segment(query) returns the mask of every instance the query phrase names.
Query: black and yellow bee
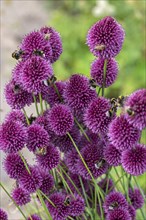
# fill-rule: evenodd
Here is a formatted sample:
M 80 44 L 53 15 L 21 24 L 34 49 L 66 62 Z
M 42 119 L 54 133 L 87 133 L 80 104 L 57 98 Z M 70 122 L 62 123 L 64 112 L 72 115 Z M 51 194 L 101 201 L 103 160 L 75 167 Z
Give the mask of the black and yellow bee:
M 35 49 L 33 52 L 33 54 L 37 55 L 35 56 L 45 57 L 45 55 L 43 51 Z
M 105 161 L 106 160 L 102 159 L 96 163 L 95 164 L 95 168 L 98 169 L 99 169 L 104 165 Z
M 17 60 L 19 60 L 22 56 L 24 53 L 21 49 L 20 50 L 16 50 L 12 53 L 12 57 Z
M 64 202 L 65 207 L 66 206 L 69 206 L 71 201 L 70 197 L 68 196 L 67 196 Z
M 118 108 L 124 107 L 124 103 L 127 97 L 128 96 L 120 96 L 117 98 L 112 98 L 110 99 L 111 107 L 109 111 L 107 112 L 106 113 L 107 116 L 109 117 L 113 117 L 115 113 L 116 113 Z
M 13 90 L 14 93 L 17 94 L 21 91 L 21 89 L 19 85 L 14 85 Z
M 97 85 L 95 80 L 93 79 L 91 79 L 89 80 L 90 88 L 94 90 L 95 88 L 96 90 Z
M 57 79 L 54 75 L 52 77 L 46 80 L 44 80 L 44 85 L 49 86 L 53 84 Z
M 47 147 L 45 146 L 43 146 L 39 148 L 37 146 L 35 153 L 37 155 L 43 155 L 41 156 L 46 155 L 47 151 Z
M 128 115 L 133 116 L 135 113 L 131 108 L 127 108 L 126 113 L 127 111 Z
M 33 122 L 33 120 L 34 122 L 36 118 L 35 115 L 34 117 L 32 113 L 29 118 L 27 119 L 29 119 L 29 123 L 32 124 Z
M 94 49 L 99 51 L 103 51 L 106 47 L 106 46 L 102 44 L 100 45 L 95 46 L 95 48 Z

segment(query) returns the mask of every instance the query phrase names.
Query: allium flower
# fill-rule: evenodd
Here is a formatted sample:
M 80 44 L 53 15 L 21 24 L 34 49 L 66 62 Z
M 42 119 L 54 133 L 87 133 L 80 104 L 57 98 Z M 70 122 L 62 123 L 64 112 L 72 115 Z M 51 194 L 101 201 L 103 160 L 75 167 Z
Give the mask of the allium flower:
M 92 63 L 91 68 L 91 76 L 96 82 L 99 87 L 102 87 L 103 86 L 104 78 L 104 59 L 99 59 L 101 58 L 97 59 Z M 108 87 L 114 83 L 117 77 L 118 71 L 118 65 L 116 61 L 114 60 L 116 59 L 109 59 L 107 63 L 106 75 L 105 80 L 104 87 L 106 88 Z
M 53 220 L 64 220 L 69 216 L 70 212 L 70 205 L 66 204 L 66 198 L 67 198 L 66 194 L 64 194 L 60 192 L 56 192 L 52 194 L 49 198 L 53 203 L 56 206 L 54 207 L 51 203 L 47 202 L 47 205 L 50 213 L 53 218 Z
M 62 136 L 64 135 L 72 129 L 74 123 L 73 116 L 68 106 L 62 104 L 58 104 L 58 105 L 53 106 L 49 113 L 48 118 L 50 126 L 50 127 L 54 133 L 55 132 L 58 135 Z
M 119 192 L 115 192 L 115 191 L 110 193 L 106 196 L 105 200 L 104 205 L 103 205 L 105 213 L 112 212 L 114 210 L 116 210 L 120 208 L 125 209 L 127 210 L 128 208 L 128 204 L 123 194 Z
M 106 217 L 106 220 L 131 220 L 131 218 L 129 212 L 127 210 L 120 207 L 119 208 L 109 212 L 108 213 Z
M 38 163 L 42 168 L 51 170 L 51 169 L 56 167 L 59 163 L 60 159 L 60 154 L 57 148 L 56 148 L 52 145 L 48 145 L 47 149 L 46 150 L 46 154 L 41 155 L 37 155 L 36 159 Z
M 41 177 L 39 169 L 37 167 L 33 166 L 34 167 L 29 167 L 30 173 L 26 170 L 23 171 L 21 177 L 20 176 L 19 181 L 20 187 L 21 187 L 27 191 L 29 193 L 33 193 L 41 186 L 42 182 L 42 177 Z
M 19 61 L 16 65 L 12 71 L 12 79 L 17 83 L 15 84 L 20 84 L 21 86 L 21 79 L 23 68 L 25 64 L 25 62 L 23 61 Z
M 71 76 L 69 80 L 66 84 L 66 86 L 64 92 L 64 97 L 66 102 L 76 114 L 79 112 L 85 111 L 83 110 L 86 108 L 87 108 L 90 102 L 97 97 L 96 92 L 90 88 L 89 79 L 86 77 L 82 75 L 75 74 Z
M 107 114 L 106 114 L 110 109 L 110 102 L 106 99 L 102 97 L 98 97 L 100 98 L 97 98 L 91 102 L 84 115 L 84 117 L 85 125 L 94 133 L 104 133 L 107 131 L 110 121 L 111 123 L 112 117 L 107 116 Z
M 33 58 L 27 60 L 24 65 L 21 79 L 24 89 L 31 93 L 33 92 L 36 94 L 42 91 L 43 81 L 47 79 L 53 75 L 53 72 L 52 67 L 49 62 L 40 57 L 36 56 L 31 57 Z
M 32 95 L 26 91 L 18 84 L 13 80 L 12 80 L 6 85 L 5 89 L 4 94 L 5 92 L 5 96 L 8 106 L 9 104 L 12 109 L 21 109 L 27 105 L 30 105 L 32 102 Z
M 122 151 L 128 149 L 132 148 L 134 144 L 136 144 L 140 136 L 140 134 L 139 130 L 135 128 L 131 125 L 129 123 L 125 117 L 126 116 L 122 115 L 114 119 L 111 123 L 109 127 L 109 137 L 112 144 L 118 149 Z
M 23 113 L 19 110 L 13 110 L 7 114 L 5 120 L 6 121 L 17 121 L 22 122 L 25 126 L 26 124 L 26 119 Z
M 2 209 L 0 207 L 0 219 L 3 220 L 8 220 L 8 216 L 6 212 Z
M 39 55 L 48 60 L 52 57 L 52 49 L 50 44 L 39 31 L 34 31 L 25 36 L 21 43 L 20 48 L 23 52 L 22 56 L 23 60 L 25 60 L 32 57 L 34 55 Z
M 25 171 L 25 167 L 24 163 L 21 158 L 17 153 L 10 153 L 12 154 L 8 154 L 4 161 L 4 168 L 6 172 L 10 177 L 11 178 L 18 179 L 21 175 L 23 171 L 24 169 Z
M 66 164 L 70 172 L 74 174 L 77 174 L 77 165 L 78 159 L 79 157 L 77 152 L 76 149 L 72 148 L 74 149 L 72 149 L 65 154 L 65 158 L 64 161 L 65 159 L 65 164 Z
M 96 23 L 89 29 L 87 37 L 87 43 L 89 47 L 91 52 L 96 56 L 98 56 L 105 59 L 105 58 L 109 58 L 114 57 L 119 53 L 122 47 L 124 39 L 124 31 L 120 24 L 113 18 L 109 16 L 107 17 L 106 17 Z
M 71 216 L 78 216 L 82 214 L 85 208 L 85 204 L 84 200 L 81 196 L 77 195 L 76 195 L 74 200 L 73 198 L 71 202 L 70 203 L 70 212 Z
M 55 83 L 56 86 L 60 95 L 58 97 L 58 95 L 53 85 L 49 86 L 48 88 L 48 92 L 46 101 L 48 102 L 51 107 L 56 104 L 60 104 L 63 99 L 63 93 L 65 86 L 65 82 L 59 81 Z
M 0 149 L 7 153 L 14 153 L 22 149 L 24 146 L 26 142 L 27 136 L 26 129 L 21 122 L 15 121 L 7 121 L 1 125 L 0 130 Z
M 135 176 L 143 174 L 146 170 L 146 146 L 145 146 L 141 144 L 137 144 L 131 149 L 125 150 L 122 154 L 121 160 L 122 164 L 123 167 L 126 172 L 132 175 L 136 175 Z
M 67 135 L 59 136 L 55 136 L 54 141 L 53 140 L 54 145 L 60 149 L 60 151 L 64 152 L 65 153 L 72 149 L 73 147 L 74 149 L 74 146 L 68 135 L 66 134 Z M 76 126 L 74 126 L 70 132 L 70 134 L 75 142 L 75 143 L 79 143 L 78 142 L 80 138 L 80 133 Z
M 92 174 L 96 179 L 98 177 L 107 172 L 108 166 L 107 162 L 103 159 L 103 150 L 100 146 L 89 144 L 87 146 L 81 149 L 81 153 L 83 158 Z M 87 179 L 91 179 L 91 177 L 86 168 L 81 159 L 79 159 L 76 166 L 77 167 L 77 171 L 83 178 Z
M 112 179 L 109 179 L 105 178 L 101 180 L 98 184 L 103 191 L 105 192 L 108 191 L 106 192 L 110 191 L 108 190 L 113 191 L 114 187 L 114 183 L 113 183 Z
M 130 187 L 129 192 L 129 197 L 133 207 L 136 209 L 138 209 L 142 208 L 142 207 L 144 204 L 144 199 L 139 189 L 137 188 L 136 187 L 133 191 Z
M 34 214 L 32 215 L 31 216 L 26 219 L 28 220 L 41 220 L 43 219 L 38 216 L 39 215 Z
M 40 168 L 40 173 L 42 178 L 42 182 L 40 188 L 39 188 L 43 193 L 48 194 L 50 193 L 50 191 L 54 185 L 54 180 L 51 174 L 47 173 L 49 172 L 45 170 L 41 170 Z
M 30 151 L 36 152 L 38 150 L 43 148 L 47 146 L 49 141 L 49 136 L 47 132 L 44 128 L 39 125 L 35 124 L 33 124 L 29 126 L 27 130 L 28 133 L 27 146 Z
M 121 152 L 115 147 L 111 144 L 110 144 L 105 148 L 104 153 L 104 157 L 107 162 L 112 166 L 117 166 L 121 164 Z
M 125 106 L 125 107 L 127 111 L 126 118 L 130 124 L 131 124 L 135 127 L 141 130 L 145 128 L 146 128 L 146 89 L 141 89 L 134 92 L 134 93 L 130 95 L 126 101 Z
M 20 187 L 16 188 L 12 191 L 12 197 L 19 207 L 20 206 L 24 205 L 30 202 L 31 200 L 30 194 L 24 189 Z
M 40 32 L 44 35 L 44 39 L 45 38 L 48 43 L 49 41 L 52 51 L 52 55 L 50 59 L 51 63 L 53 63 L 58 60 L 62 52 L 62 43 L 60 35 L 56 30 L 51 27 L 44 27 L 40 29 Z
M 136 218 L 136 212 L 135 208 L 131 205 L 128 206 L 128 211 L 132 220 L 135 220 Z

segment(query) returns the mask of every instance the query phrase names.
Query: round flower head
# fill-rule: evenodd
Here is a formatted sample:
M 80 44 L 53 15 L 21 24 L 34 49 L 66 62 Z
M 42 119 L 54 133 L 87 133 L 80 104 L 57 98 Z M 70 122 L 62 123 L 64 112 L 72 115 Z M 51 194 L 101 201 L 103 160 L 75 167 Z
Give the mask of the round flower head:
M 12 109 L 21 109 L 27 105 L 30 105 L 32 102 L 32 95 L 26 91 L 18 84 L 13 80 L 12 80 L 6 85 L 5 89 L 4 94 L 5 92 L 5 96 L 8 106 L 9 104 Z
M 21 177 L 20 176 L 19 181 L 20 187 L 21 187 L 27 191 L 29 193 L 33 193 L 41 186 L 42 182 L 42 178 L 40 174 L 40 172 L 37 166 L 36 168 L 35 166 L 33 167 L 29 167 L 30 173 L 26 170 L 23 171 Z
M 76 195 L 74 200 L 73 198 L 70 202 L 70 215 L 73 216 L 78 216 L 82 214 L 83 214 L 83 212 L 85 208 L 85 204 L 84 200 L 81 196 L 77 195 Z
M 45 154 L 40 155 L 38 154 L 36 158 L 38 165 L 40 165 L 42 168 L 50 170 L 53 168 L 54 168 L 59 164 L 60 160 L 60 154 L 57 148 L 56 148 L 52 145 L 51 145 L 47 146 L 47 148 Z
M 55 136 L 54 141 L 53 140 L 54 145 L 60 149 L 60 151 L 64 152 L 65 153 L 72 149 L 73 147 L 74 149 L 74 146 L 68 135 L 66 134 L 67 135 L 59 136 Z M 70 132 L 70 134 L 75 142 L 75 143 L 79 143 L 78 142 L 80 138 L 80 133 L 76 126 L 74 126 Z
M 105 148 L 104 153 L 104 157 L 107 162 L 112 166 L 117 166 L 121 164 L 121 152 L 115 147 L 111 144 L 110 144 Z
M 39 189 L 44 193 L 47 194 L 49 194 L 54 185 L 54 181 L 52 175 L 47 172 L 46 170 L 41 170 L 40 168 L 40 172 L 42 179 L 42 183 Z
M 58 97 L 58 95 L 53 85 L 49 86 L 48 88 L 47 101 L 51 107 L 56 104 L 60 104 L 62 102 L 63 98 L 63 93 L 65 86 L 65 82 L 59 81 L 61 82 L 56 82 L 55 84 L 57 88 L 60 95 Z
M 50 45 L 52 50 L 52 55 L 50 59 L 51 63 L 53 63 L 58 60 L 62 52 L 62 43 L 60 35 L 56 30 L 51 27 L 44 27 L 40 29 L 40 32 L 44 35 L 44 39 L 45 38 L 47 42 L 49 42 Z
M 28 220 L 41 220 L 43 219 L 38 216 L 39 215 L 34 214 L 32 215 L 31 216 L 26 219 Z
M 28 203 L 29 203 L 31 199 L 30 195 L 27 191 L 20 187 L 16 188 L 12 191 L 12 197 L 19 207 L 20 206 L 24 205 Z
M 52 67 L 49 62 L 40 57 L 36 56 L 31 57 L 33 58 L 27 60 L 23 68 L 22 77 L 21 79 L 24 89 L 31 93 L 33 93 L 31 92 L 37 93 L 41 92 L 42 87 L 44 82 L 43 81 L 47 79 L 53 75 L 53 72 Z
M 25 64 L 25 62 L 23 61 L 19 61 L 16 65 L 12 71 L 12 78 L 16 83 L 21 85 L 21 79 L 23 68 Z
M 67 194 L 64 194 L 60 192 L 56 192 L 52 194 L 49 198 L 53 203 L 56 206 L 54 207 L 51 203 L 47 202 L 47 206 L 51 215 L 53 219 L 54 220 L 65 220 L 70 214 L 70 204 L 67 203 L 67 198 L 69 198 L 65 195 Z
M 144 205 L 144 199 L 139 189 L 137 188 L 136 187 L 133 191 L 130 187 L 129 192 L 129 197 L 132 205 L 135 209 L 139 209 L 143 207 L 142 206 Z
M 102 87 L 103 85 L 104 79 L 103 81 L 104 77 L 104 59 L 99 59 L 101 58 L 97 59 L 92 63 L 91 68 L 91 76 L 95 81 L 99 87 Z M 115 81 L 117 77 L 118 71 L 118 65 L 116 61 L 114 60 L 116 59 L 109 59 L 107 63 L 106 75 L 105 80 L 104 87 L 106 88 L 112 85 Z
M 101 180 L 98 184 L 103 191 L 105 192 L 108 191 L 106 192 L 111 191 L 109 192 L 113 191 L 114 187 L 114 183 L 113 183 L 112 179 L 109 179 L 105 178 Z
M 129 123 L 125 117 L 126 116 L 122 115 L 114 119 L 111 123 L 109 127 L 109 137 L 112 144 L 118 149 L 122 151 L 133 147 L 134 144 L 136 144 L 140 136 L 140 134 L 139 130 L 135 128 L 131 125 Z
M 35 124 L 33 124 L 29 126 L 27 130 L 28 136 L 27 142 L 27 146 L 29 150 L 35 152 L 33 153 L 37 153 L 37 150 L 40 150 L 48 145 L 49 140 L 49 136 L 47 132 L 44 128 L 39 125 Z
M 125 106 L 127 112 L 126 117 L 126 118 L 130 124 L 131 124 L 135 127 L 141 130 L 145 128 L 146 128 L 146 89 L 141 89 L 134 92 L 134 93 L 130 95 L 126 101 Z
M 6 172 L 10 177 L 11 178 L 18 179 L 21 175 L 23 171 L 24 169 L 25 171 L 25 167 L 24 163 L 21 158 L 17 153 L 10 153 L 12 154 L 8 154 L 4 161 L 4 168 Z
M 119 207 L 119 208 L 114 210 L 110 212 L 109 211 L 106 217 L 106 220 L 131 220 L 131 218 L 129 212 L 125 209 Z
M 24 146 L 26 142 L 27 136 L 26 129 L 21 122 L 15 121 L 7 121 L 1 125 L 0 130 L 0 149 L 7 153 L 14 153 L 22 149 Z
M 124 39 L 124 31 L 120 24 L 113 18 L 109 16 L 107 17 L 106 17 L 96 23 L 89 29 L 87 37 L 87 43 L 89 47 L 91 52 L 96 56 L 98 56 L 105 59 L 105 58 L 109 58 L 114 57 L 119 53 L 122 47 Z
M 107 116 L 107 113 L 110 109 L 110 102 L 106 99 L 102 97 L 98 97 L 100 98 L 97 98 L 91 102 L 84 115 L 84 117 L 85 125 L 94 133 L 104 133 L 107 131 L 110 121 L 111 123 L 112 117 Z
M 50 59 L 52 55 L 52 49 L 50 44 L 39 31 L 34 31 L 25 36 L 21 43 L 20 48 L 22 51 L 22 59 L 25 60 L 31 58 L 33 55 L 40 56 L 48 60 L 50 60 Z
M 5 120 L 8 121 L 17 121 L 22 122 L 25 126 L 26 124 L 26 119 L 23 113 L 19 110 L 13 110 L 7 114 Z
M 3 220 L 8 220 L 8 216 L 6 212 L 2 209 L 0 207 L 0 219 Z
M 62 136 L 64 135 L 72 129 L 74 122 L 73 116 L 68 106 L 62 104 L 58 104 L 58 105 L 53 106 L 49 113 L 48 118 L 50 126 L 50 127 L 55 134 Z
M 115 192 L 115 191 L 110 193 L 106 196 L 105 200 L 104 205 L 103 205 L 105 213 L 112 212 L 114 211 L 112 210 L 116 210 L 120 208 L 125 209 L 127 210 L 128 208 L 128 204 L 123 194 L 119 192 Z
M 74 149 L 72 149 L 65 154 L 65 160 L 64 158 L 65 163 L 67 166 L 70 172 L 74 174 L 77 174 L 78 170 L 77 172 L 77 165 L 78 159 L 79 157 L 77 152 L 76 149 L 72 148 Z
M 131 205 L 128 206 L 128 211 L 132 220 L 136 220 L 136 212 L 135 208 Z
M 83 75 L 75 74 L 71 76 L 69 80 L 66 84 L 66 86 L 64 92 L 64 97 L 66 102 L 71 108 L 77 115 L 77 113 L 82 111 L 83 112 L 85 108 L 87 108 L 89 104 L 92 100 L 96 98 L 96 92 L 90 88 L 89 79 Z
M 146 170 L 146 146 L 144 146 L 140 144 L 136 144 L 132 149 L 125 150 L 122 154 L 121 160 L 122 164 L 123 167 L 126 172 L 132 175 L 136 175 L 135 176 L 143 174 Z
M 99 177 L 100 176 L 106 172 L 108 168 L 108 164 L 107 163 L 103 158 L 103 150 L 100 146 L 89 144 L 86 147 L 82 148 L 81 152 L 82 156 L 84 159 L 89 169 L 94 177 L 95 178 Z M 85 167 L 81 159 L 79 159 L 76 166 L 77 167 L 77 171 L 83 178 L 87 179 L 91 179 L 91 177 L 89 173 Z

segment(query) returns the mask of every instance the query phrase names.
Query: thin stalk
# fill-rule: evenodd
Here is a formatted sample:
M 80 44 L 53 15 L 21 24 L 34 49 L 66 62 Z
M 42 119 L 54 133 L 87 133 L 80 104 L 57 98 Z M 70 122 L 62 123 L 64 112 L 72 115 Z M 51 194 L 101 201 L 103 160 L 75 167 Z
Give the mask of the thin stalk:
M 48 102 L 44 101 L 45 105 L 45 109 L 47 110 L 48 108 L 47 103 Z
M 104 96 L 104 91 L 106 78 L 107 62 L 109 61 L 106 59 L 104 61 L 104 66 L 103 75 L 103 79 L 102 92 L 102 96 Z
M 22 108 L 23 111 L 28 125 L 30 125 L 30 123 L 26 112 L 24 108 Z
M 30 170 L 27 164 L 25 159 L 21 153 L 20 151 L 19 154 L 25 166 L 25 167 L 29 174 L 31 174 Z
M 52 206 L 56 207 L 54 203 L 44 194 L 40 189 L 39 191 L 45 198 Z
M 82 188 L 83 193 L 86 203 L 86 204 L 90 209 L 90 207 L 86 194 L 85 190 L 81 177 L 79 176 L 80 183 Z
M 24 218 L 24 219 L 28 219 L 27 218 L 23 212 L 13 199 L 9 193 L 1 182 L 0 181 L 0 185 L 5 192 L 8 196 L 13 202 L 20 212 Z
M 125 173 L 119 178 L 118 179 L 114 184 L 114 186 L 112 186 L 109 190 L 109 194 L 116 186 L 117 188 L 117 185 L 121 180 L 123 177 L 124 176 L 127 174 Z M 110 174 L 109 174 L 112 179 L 113 179 L 112 175 Z
M 39 97 L 41 110 L 41 114 L 43 114 L 44 110 L 43 109 L 43 102 L 41 93 L 39 93 Z
M 99 96 L 101 89 L 101 87 L 99 87 L 97 95 Z
M 74 120 L 76 124 L 77 124 L 81 131 L 84 135 L 88 142 L 90 142 L 90 140 L 86 133 L 80 124 L 74 116 Z
M 34 101 L 37 114 L 39 117 L 39 112 L 37 103 L 36 98 L 34 94 L 32 94 Z
M 138 183 L 135 176 L 132 176 L 135 182 L 135 183 L 139 189 L 142 195 L 145 202 L 146 202 L 146 199 L 144 194 L 142 190 L 141 189 L 141 188 Z
M 63 102 L 62 98 L 55 83 L 53 83 L 53 86 L 61 102 Z
M 118 178 L 119 180 L 120 178 L 120 182 L 125 194 L 126 194 L 126 190 L 125 187 L 124 187 L 118 172 L 117 171 L 115 167 L 113 167 L 116 174 Z M 122 174 L 122 176 L 123 176 L 123 175 Z

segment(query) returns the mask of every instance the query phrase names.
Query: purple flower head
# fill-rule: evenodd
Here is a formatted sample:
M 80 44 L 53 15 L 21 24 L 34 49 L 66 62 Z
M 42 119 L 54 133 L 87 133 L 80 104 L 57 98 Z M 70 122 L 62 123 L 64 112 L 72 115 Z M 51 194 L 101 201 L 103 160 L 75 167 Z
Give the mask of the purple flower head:
M 33 167 L 29 167 L 30 173 L 26 170 L 23 171 L 21 177 L 20 176 L 19 181 L 20 187 L 21 187 L 27 191 L 29 193 L 33 193 L 41 186 L 42 182 L 42 178 L 40 174 L 40 172 L 38 168 L 39 167 L 34 166 Z
M 38 216 L 39 215 L 34 214 L 32 215 L 31 216 L 26 219 L 28 220 L 41 220 L 43 219 Z
M 136 144 L 132 149 L 124 150 L 126 151 L 122 152 L 122 155 L 121 159 L 122 165 L 125 171 L 130 174 L 135 176 L 143 174 L 146 170 L 146 146 L 145 146 L 141 144 Z
M 7 153 L 14 153 L 22 149 L 24 146 L 26 142 L 27 136 L 26 129 L 21 122 L 15 121 L 7 121 L 1 125 L 0 130 L 0 149 Z
M 104 151 L 104 157 L 107 162 L 112 166 L 117 166 L 121 164 L 121 153 L 116 147 L 111 144 L 107 145 L 107 146 Z
M 130 124 L 131 124 L 135 127 L 141 130 L 145 128 L 146 128 L 146 89 L 141 89 L 134 92 L 134 93 L 130 95 L 126 101 L 125 106 L 125 107 L 127 111 L 126 118 Z
M 32 95 L 26 91 L 18 84 L 13 80 L 12 80 L 6 85 L 5 89 L 4 94 L 5 92 L 5 96 L 8 106 L 9 104 L 12 109 L 21 109 L 27 105 L 30 105 L 32 102 Z
M 70 203 L 70 215 L 73 216 L 77 216 L 81 215 L 84 211 L 85 207 L 85 203 L 83 198 L 81 196 L 77 195 L 76 194 L 75 199 L 73 198 Z
M 103 205 L 105 213 L 112 212 L 112 211 L 120 208 L 124 209 L 128 209 L 128 204 L 123 194 L 119 192 L 115 192 L 115 191 L 110 193 L 106 196 L 105 200 L 104 205 Z
M 99 59 L 101 58 L 97 59 L 92 63 L 91 68 L 91 76 L 95 81 L 99 87 L 102 87 L 103 86 L 104 72 L 104 59 Z M 115 81 L 117 77 L 118 71 L 118 65 L 114 58 L 113 60 L 112 58 L 110 59 L 109 59 L 107 63 L 106 76 L 104 86 L 106 88 L 112 85 Z
M 12 154 L 8 154 L 4 161 L 4 168 L 6 172 L 10 177 L 11 178 L 12 178 L 16 179 L 20 177 L 23 171 L 24 169 L 25 171 L 25 167 L 24 163 L 20 157 L 17 153 L 10 153 Z
M 109 100 L 106 99 L 102 97 L 98 97 L 100 98 L 97 98 L 91 102 L 84 115 L 84 117 L 85 125 L 94 133 L 104 133 L 107 131 L 110 121 L 111 123 L 112 117 L 107 116 L 107 114 L 106 114 L 110 109 L 110 104 Z
M 128 211 L 132 220 L 136 220 L 136 212 L 135 208 L 131 205 L 128 206 Z
M 40 29 L 40 31 L 43 35 L 47 42 L 49 42 L 50 45 L 52 50 L 52 55 L 50 59 L 51 63 L 53 63 L 58 60 L 61 54 L 63 49 L 62 48 L 62 43 L 60 35 L 56 30 L 51 27 L 44 27 Z
M 65 163 L 67 166 L 70 172 L 74 174 L 77 174 L 78 170 L 77 172 L 77 164 L 79 157 L 77 152 L 76 149 L 72 148 L 74 149 L 72 149 L 65 154 L 65 160 L 64 158 Z
M 91 132 L 91 130 L 87 129 L 86 134 L 88 137 L 91 143 L 96 144 L 100 144 L 98 143 L 102 141 L 101 140 L 100 137 L 96 134 Z M 87 145 L 88 145 L 89 142 L 85 136 L 86 135 L 82 135 L 79 143 L 80 147 L 81 148 Z
M 23 68 L 25 64 L 25 62 L 23 61 L 19 61 L 16 65 L 12 71 L 12 79 L 19 85 L 21 85 L 21 79 Z
M 130 187 L 129 192 L 129 197 L 132 205 L 135 209 L 139 209 L 143 207 L 142 206 L 144 205 L 144 199 L 139 189 L 137 188 L 136 187 L 133 191 Z
M 108 169 L 108 165 L 106 161 L 103 158 L 103 150 L 99 144 L 99 146 L 91 144 L 88 144 L 87 146 L 81 149 L 81 153 L 83 158 L 92 174 L 96 179 L 98 177 L 105 173 Z M 76 165 L 78 173 L 84 178 L 87 179 L 91 179 L 91 177 L 84 165 L 80 158 Z
M 131 220 L 131 218 L 129 212 L 127 210 L 120 207 L 117 209 L 112 210 L 114 211 L 108 212 L 108 213 L 106 217 L 106 220 Z
M 46 151 L 46 153 L 42 155 L 37 155 L 36 159 L 39 166 L 40 165 L 42 168 L 51 170 L 51 169 L 56 167 L 59 164 L 60 160 L 60 154 L 57 148 L 56 148 L 52 145 L 48 145 Z
M 26 124 L 26 119 L 23 113 L 19 110 L 13 110 L 7 114 L 5 120 L 8 121 L 17 121 L 22 122 L 25 126 Z
M 28 136 L 27 142 L 27 146 L 29 150 L 35 152 L 33 153 L 37 153 L 37 150 L 41 150 L 42 148 L 47 147 L 49 140 L 49 136 L 47 132 L 44 128 L 39 125 L 35 124 L 33 124 L 29 126 L 27 130 Z
M 59 81 L 55 83 L 56 86 L 60 95 L 59 97 L 53 85 L 49 86 L 48 88 L 48 92 L 46 101 L 48 102 L 51 107 L 56 104 L 60 104 L 62 102 L 63 98 L 63 93 L 65 86 L 66 83 L 61 81 Z
M 8 216 L 6 212 L 2 209 L 0 207 L 0 219 L 3 220 L 8 220 Z
M 108 16 L 109 17 L 106 17 L 96 23 L 89 29 L 87 37 L 87 43 L 89 47 L 91 52 L 96 56 L 98 56 L 101 58 L 108 58 L 115 57 L 120 51 L 122 47 L 124 39 L 124 35 L 125 35 L 124 31 L 121 25 L 112 17 Z
M 109 179 L 105 178 L 101 180 L 98 184 L 101 189 L 105 192 L 108 191 L 106 192 L 110 191 L 108 190 L 113 191 L 114 187 L 114 183 L 113 183 L 112 179 Z
M 52 201 L 55 206 L 55 208 L 51 203 L 47 202 L 47 206 L 51 215 L 53 218 L 53 220 L 64 220 L 69 216 L 70 212 L 70 204 L 69 206 L 66 202 L 67 197 L 66 194 L 60 192 L 56 192 L 52 194 L 49 199 Z
M 87 108 L 90 102 L 97 97 L 96 92 L 90 88 L 89 79 L 83 75 L 75 74 L 71 76 L 69 80 L 66 84 L 66 86 L 64 92 L 64 98 L 66 102 L 71 108 L 75 113 L 76 114 L 79 112 L 84 111 L 85 108 Z
M 64 152 L 65 153 L 72 149 L 73 147 L 74 149 L 74 146 L 68 135 L 66 134 L 67 135 L 59 136 L 55 136 L 54 141 L 53 140 L 54 145 L 60 149 L 60 151 Z M 75 142 L 75 143 L 79 143 L 78 142 L 80 138 L 80 133 L 77 127 L 75 126 L 73 126 L 72 131 L 71 129 L 70 134 Z
M 20 44 L 20 49 L 23 51 L 22 58 L 24 60 L 28 59 L 35 55 L 38 56 L 38 55 L 48 60 L 50 60 L 52 56 L 52 49 L 50 44 L 39 31 L 34 31 L 26 35 L 22 41 L 21 46 Z
M 72 129 L 74 122 L 73 116 L 71 112 L 71 111 L 68 106 L 62 104 L 58 104 L 58 105 L 53 106 L 49 113 L 48 118 L 50 126 L 50 127 L 55 134 L 58 135 L 62 136 L 64 135 Z
M 24 205 L 30 202 L 31 200 L 30 194 L 24 189 L 20 187 L 16 188 L 12 191 L 12 197 L 19 207 L 20 206 Z
M 114 119 L 111 123 L 109 127 L 109 137 L 112 144 L 118 149 L 122 151 L 128 149 L 132 148 L 134 144 L 136 144 L 140 136 L 140 134 L 139 130 L 135 128 L 131 125 L 129 123 L 125 117 L 126 116 L 122 115 Z
M 52 76 L 53 74 L 52 66 L 51 66 L 49 62 L 40 57 L 36 56 L 31 57 L 33 58 L 27 60 L 24 65 L 21 79 L 24 89 L 31 93 L 33 92 L 36 94 L 40 92 L 41 92 L 42 88 L 44 84 L 44 80 L 45 80 Z
M 40 168 L 40 172 L 42 179 L 42 183 L 39 189 L 44 193 L 47 194 L 49 194 L 54 185 L 54 180 L 51 174 L 47 173 L 49 172 L 45 170 L 41 170 Z

